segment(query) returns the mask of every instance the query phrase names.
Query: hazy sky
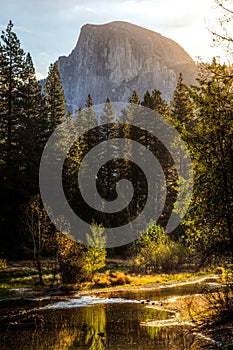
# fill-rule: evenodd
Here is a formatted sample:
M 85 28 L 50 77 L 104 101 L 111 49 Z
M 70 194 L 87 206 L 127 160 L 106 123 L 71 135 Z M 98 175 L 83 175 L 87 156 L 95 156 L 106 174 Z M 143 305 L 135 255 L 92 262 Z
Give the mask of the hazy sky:
M 211 48 L 212 41 L 211 36 L 206 27 L 213 27 L 215 21 L 218 16 L 218 11 L 213 9 L 214 0 L 101 0 L 99 1 L 93 0 L 0 0 L 0 29 L 5 29 L 10 18 L 15 25 L 14 29 L 19 37 L 24 50 L 31 52 L 38 76 L 47 74 L 49 64 L 57 60 L 58 56 L 64 55 L 68 55 L 74 47 L 77 41 L 81 26 L 87 23 L 99 24 L 117 20 L 127 21 L 158 32 L 176 41 L 195 59 L 200 56 L 205 60 L 209 60 L 215 55 L 224 55 L 219 49 Z

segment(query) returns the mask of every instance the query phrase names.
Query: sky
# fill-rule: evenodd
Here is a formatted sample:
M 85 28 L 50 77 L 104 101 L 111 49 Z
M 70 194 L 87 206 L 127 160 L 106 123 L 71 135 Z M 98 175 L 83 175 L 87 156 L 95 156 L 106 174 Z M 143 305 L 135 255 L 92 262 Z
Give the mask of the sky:
M 41 78 L 47 75 L 49 64 L 55 62 L 59 56 L 68 55 L 76 45 L 81 27 L 85 24 L 102 24 L 117 20 L 130 22 L 157 32 L 176 41 L 188 52 L 196 62 L 199 56 L 203 61 L 211 61 L 213 56 L 223 57 L 225 52 L 220 48 L 213 47 L 212 37 L 207 28 L 213 28 L 219 15 L 218 11 L 214 6 L 214 0 L 91 0 L 0 0 L 0 30 L 4 30 L 10 18 L 14 24 L 14 30 L 17 34 L 25 51 L 31 53 L 37 73 L 37 77 Z

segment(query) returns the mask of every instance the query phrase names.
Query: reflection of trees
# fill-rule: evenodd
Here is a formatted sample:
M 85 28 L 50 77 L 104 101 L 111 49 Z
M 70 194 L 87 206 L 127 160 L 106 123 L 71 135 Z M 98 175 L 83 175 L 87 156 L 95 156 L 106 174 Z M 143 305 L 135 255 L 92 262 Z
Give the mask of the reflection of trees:
M 64 325 L 58 332 L 58 334 L 57 343 L 53 345 L 55 346 L 53 348 L 54 350 L 69 349 L 73 345 L 76 339 L 78 334 L 77 329 L 76 332 L 73 328 L 69 328 L 69 326 L 68 325 Z
M 141 304 L 125 304 L 92 305 L 94 306 L 58 310 L 54 311 L 48 310 L 44 313 L 45 319 L 44 326 L 32 331 L 31 329 L 25 330 L 22 336 L 22 329 L 14 329 L 14 335 L 12 332 L 4 335 L 0 334 L 0 343 L 4 344 L 8 343 L 8 348 L 17 349 L 28 349 L 39 350 L 43 349 L 50 350 L 72 350 L 80 349 L 85 350 L 124 349 L 167 349 L 190 350 L 197 350 L 203 345 L 209 345 L 208 339 L 200 338 L 198 334 L 192 334 L 193 329 L 189 327 L 180 325 L 172 327 L 153 327 L 142 325 L 140 323 L 152 320 L 165 318 L 167 314 L 152 308 L 148 308 Z
M 85 345 L 89 345 L 89 350 L 104 350 L 104 344 L 106 332 L 106 316 L 104 307 L 101 305 L 99 305 L 94 308 L 91 307 L 84 310 L 85 320 L 83 323 L 83 329 L 81 329 L 85 332 L 84 336 L 85 340 Z
M 97 305 L 94 307 L 80 308 L 77 313 L 79 314 L 73 313 L 71 319 L 68 318 L 64 323 L 63 321 L 62 327 L 57 331 L 56 338 L 56 344 L 54 344 L 52 349 L 57 350 L 66 350 L 74 348 L 79 348 L 79 346 L 84 346 L 91 350 L 104 350 L 104 346 L 106 331 L 106 319 L 105 310 L 102 305 Z
M 55 314 L 51 315 L 48 313 L 46 322 L 43 328 L 38 329 L 32 333 L 27 332 L 24 340 L 25 344 L 30 344 L 31 349 L 62 350 L 80 349 L 97 350 L 105 350 L 106 330 L 106 317 L 104 305 L 96 305 L 93 307 L 83 307 L 75 309 L 57 311 Z
M 50 325 L 48 322 L 44 327 L 40 329 L 36 329 L 33 333 L 26 332 L 24 338 L 24 344 L 25 348 L 35 349 L 58 350 L 64 350 L 73 349 L 75 344 L 80 337 L 80 328 L 75 325 L 72 319 L 69 318 L 65 320 L 55 317 Z M 20 349 L 22 347 L 17 347 Z M 29 347 L 26 346 L 29 345 Z
M 160 343 L 164 344 L 165 348 L 168 349 L 173 348 L 173 347 L 180 350 L 196 350 L 201 344 L 200 345 L 200 340 L 197 336 L 197 334 L 194 334 L 184 326 L 177 326 L 179 325 L 172 327 L 145 327 L 146 331 L 149 336 L 153 341 L 156 340 L 156 344 Z

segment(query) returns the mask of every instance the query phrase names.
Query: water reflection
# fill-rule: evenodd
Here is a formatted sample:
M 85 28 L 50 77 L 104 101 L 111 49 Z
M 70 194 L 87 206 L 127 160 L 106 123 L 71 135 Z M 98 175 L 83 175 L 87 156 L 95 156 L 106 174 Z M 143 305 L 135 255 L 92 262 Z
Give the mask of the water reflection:
M 193 334 L 188 327 L 184 326 L 177 326 L 173 327 L 167 327 L 163 328 L 157 327 L 145 327 L 147 332 L 151 339 L 155 341 L 158 344 L 162 344 L 163 348 L 161 349 L 168 349 L 191 350 L 196 350 L 201 348 L 201 346 L 205 345 L 204 342 L 201 343 L 197 335 Z
M 84 350 L 143 350 L 141 349 L 150 350 L 154 349 L 159 350 L 170 350 L 175 349 L 184 350 L 194 350 L 200 349 L 201 343 L 199 339 L 191 333 L 188 326 L 184 326 L 178 325 L 174 327 L 155 327 L 145 326 L 146 322 L 153 320 L 165 320 L 172 317 L 171 313 L 166 312 L 146 307 L 139 302 L 131 301 L 143 299 L 161 300 L 162 295 L 152 291 L 147 292 L 131 292 L 104 294 L 105 297 L 116 297 L 121 299 L 108 300 L 97 297 L 86 297 L 53 304 L 53 308 L 46 308 L 44 304 L 37 305 L 36 313 L 44 317 L 44 326 L 37 329 L 32 329 L 13 327 L 5 328 L 0 333 L 0 342 L 2 350 L 19 350 L 23 349 L 28 350 L 71 350 L 75 349 Z M 168 294 L 170 296 L 180 294 L 181 290 L 175 291 L 170 289 L 169 291 L 164 291 L 163 297 Z M 125 302 L 124 298 L 129 298 L 133 300 Z M 6 314 L 7 309 L 3 310 Z
M 84 321 L 82 325 L 83 337 L 84 338 L 79 340 L 80 344 L 83 344 L 88 345 L 89 350 L 101 350 L 105 349 L 104 345 L 106 333 L 106 313 L 104 307 L 99 305 L 98 307 L 92 308 L 91 307 L 86 309 L 84 315 Z
M 154 339 L 151 339 L 145 328 L 140 326 L 140 322 L 158 318 L 167 319 L 167 313 L 146 308 L 140 304 L 131 303 L 123 304 L 100 304 L 92 306 L 67 309 L 43 309 L 39 312 L 43 315 L 45 320 L 44 327 L 38 330 L 10 328 L 0 334 L 0 343 L 3 345 L 1 349 L 21 350 L 22 349 L 54 349 L 58 350 L 65 349 L 89 349 L 93 350 L 114 349 L 148 349 L 154 349 Z M 162 346 L 161 349 L 166 349 Z

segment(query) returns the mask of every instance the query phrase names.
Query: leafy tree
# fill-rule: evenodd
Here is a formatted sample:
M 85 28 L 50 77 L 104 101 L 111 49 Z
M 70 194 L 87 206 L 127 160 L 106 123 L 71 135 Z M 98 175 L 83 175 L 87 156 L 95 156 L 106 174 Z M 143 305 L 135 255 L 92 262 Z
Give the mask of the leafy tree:
M 209 32 L 213 35 L 213 44 L 216 46 L 220 46 L 224 48 L 230 61 L 231 61 L 233 52 L 233 38 L 231 28 L 232 30 L 233 12 L 233 4 L 231 0 L 214 0 L 215 5 L 216 3 L 215 9 L 218 10 L 220 17 L 217 18 L 217 21 L 213 27 L 208 27 Z M 223 78 L 222 74 L 225 74 L 225 76 L 231 78 L 233 77 L 232 70 L 232 64 L 229 69 L 225 69 L 224 73 L 217 70 L 213 72 L 220 78 Z M 212 72 L 214 68 L 212 65 L 207 68 Z
M 185 256 L 185 248 L 179 243 L 173 242 L 169 237 L 163 228 L 157 226 L 155 222 L 151 222 L 148 227 L 145 233 L 136 241 L 135 245 L 135 249 L 136 255 L 134 259 L 134 262 L 138 269 L 143 271 L 147 273 L 150 272 L 170 271 L 176 268 L 183 260 Z
M 58 252 L 57 252 L 59 267 L 60 272 L 63 285 L 64 284 L 68 284 L 79 283 L 85 280 L 84 274 L 82 273 L 83 261 L 83 247 L 75 241 L 70 237 L 61 233 L 57 233 L 56 236 L 57 246 Z
M 83 272 L 86 274 L 88 278 L 92 279 L 95 271 L 99 270 L 105 266 L 106 252 L 105 245 L 106 247 L 106 236 L 103 235 L 105 229 L 101 226 L 91 226 L 92 235 L 88 234 L 87 235 L 87 239 L 88 247 L 87 247 L 84 255 L 84 259 Z
M 35 195 L 37 196 L 32 197 L 29 203 L 24 210 L 23 219 L 26 229 L 30 236 L 32 247 L 32 258 L 34 262 L 36 269 L 38 270 L 40 285 L 44 286 L 43 274 L 42 267 L 42 259 L 44 252 L 46 242 L 48 239 L 48 234 L 50 226 L 50 222 L 46 212 L 42 205 L 40 195 Z
M 194 102 L 197 115 L 197 125 L 195 126 L 193 135 L 189 138 L 189 146 L 193 161 L 193 166 L 195 174 L 195 184 L 192 204 L 185 222 L 188 227 L 188 240 L 197 251 L 201 252 L 204 260 L 209 257 L 220 256 L 229 254 L 233 255 L 233 235 L 232 226 L 233 192 L 232 173 L 233 169 L 232 116 L 232 91 L 233 87 L 231 79 L 227 77 L 225 73 L 228 68 L 219 64 L 214 60 L 210 66 L 207 66 L 208 76 L 200 76 L 198 80 L 199 86 L 193 87 L 191 95 Z M 210 75 L 210 68 L 213 73 Z
M 86 247 L 75 241 L 68 235 L 66 235 L 59 233 L 56 234 L 56 238 L 58 253 L 58 260 L 60 272 L 63 284 L 78 283 L 91 280 L 93 276 L 94 272 L 105 266 L 106 251 L 105 247 L 106 243 L 106 238 L 103 234 L 103 229 L 101 226 L 97 227 L 92 227 L 92 234 L 87 235 L 87 241 L 90 246 Z

